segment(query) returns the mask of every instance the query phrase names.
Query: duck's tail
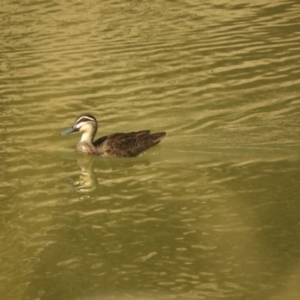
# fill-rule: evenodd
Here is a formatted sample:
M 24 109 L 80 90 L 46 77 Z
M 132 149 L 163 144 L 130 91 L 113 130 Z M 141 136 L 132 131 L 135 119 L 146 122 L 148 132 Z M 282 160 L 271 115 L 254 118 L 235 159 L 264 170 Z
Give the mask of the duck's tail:
M 150 134 L 153 144 L 154 145 L 158 144 L 166 135 L 166 132 L 156 132 L 158 133 L 154 133 Z

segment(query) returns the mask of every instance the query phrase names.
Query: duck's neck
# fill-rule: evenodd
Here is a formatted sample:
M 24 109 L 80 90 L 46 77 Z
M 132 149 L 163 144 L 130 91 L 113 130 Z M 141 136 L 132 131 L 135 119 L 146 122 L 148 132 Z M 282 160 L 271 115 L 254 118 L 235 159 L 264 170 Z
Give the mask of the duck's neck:
M 93 145 L 94 136 L 95 136 L 97 129 L 97 127 L 91 126 L 87 127 L 89 128 L 85 128 L 85 130 L 82 134 L 80 142 L 84 142 L 88 144 Z
M 89 144 L 93 144 L 93 141 L 94 135 L 93 135 L 90 133 L 86 132 L 82 134 L 80 142 L 84 142 Z

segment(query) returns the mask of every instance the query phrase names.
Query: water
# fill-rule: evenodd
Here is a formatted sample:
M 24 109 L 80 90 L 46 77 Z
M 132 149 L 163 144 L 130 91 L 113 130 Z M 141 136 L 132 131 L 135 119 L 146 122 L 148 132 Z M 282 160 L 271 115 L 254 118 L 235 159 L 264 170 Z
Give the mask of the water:
M 238 1 L 129 1 L 29 1 L 17 2 L 5 0 L 0 3 L 0 110 L 1 116 L 0 167 L 0 260 L 1 264 L 0 283 L 1 300 L 34 300 L 163 299 L 300 299 L 299 188 L 300 171 L 299 114 L 299 18 L 300 6 L 297 1 Z M 167 138 L 159 145 L 136 158 L 108 159 L 78 155 L 74 151 L 79 135 L 60 137 L 59 132 L 71 125 L 77 115 L 88 111 L 99 119 L 99 136 L 114 132 L 148 129 L 168 132 Z

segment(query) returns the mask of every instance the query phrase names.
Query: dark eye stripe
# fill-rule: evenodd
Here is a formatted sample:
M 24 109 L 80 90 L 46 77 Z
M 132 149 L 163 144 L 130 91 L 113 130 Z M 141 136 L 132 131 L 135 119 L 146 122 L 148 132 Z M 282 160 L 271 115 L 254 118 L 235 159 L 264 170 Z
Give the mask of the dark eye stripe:
M 82 118 L 81 120 L 80 118 L 80 122 L 86 122 L 90 120 L 86 118 Z
M 78 123 L 92 121 L 94 120 L 86 117 L 81 117 L 83 118 L 78 119 L 76 123 L 78 124 Z

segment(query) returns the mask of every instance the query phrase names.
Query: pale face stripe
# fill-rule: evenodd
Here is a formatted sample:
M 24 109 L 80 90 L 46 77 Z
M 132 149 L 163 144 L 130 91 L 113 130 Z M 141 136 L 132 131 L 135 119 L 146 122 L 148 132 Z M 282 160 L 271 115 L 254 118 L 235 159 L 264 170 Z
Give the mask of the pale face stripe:
M 77 124 L 81 122 L 94 121 L 95 123 L 95 119 L 88 116 L 82 116 L 76 120 L 76 122 Z
M 76 128 L 78 128 L 84 125 L 84 123 L 91 122 L 93 122 L 95 125 L 96 121 L 93 117 L 88 116 L 84 115 L 86 116 L 82 116 L 77 119 L 75 123 Z

